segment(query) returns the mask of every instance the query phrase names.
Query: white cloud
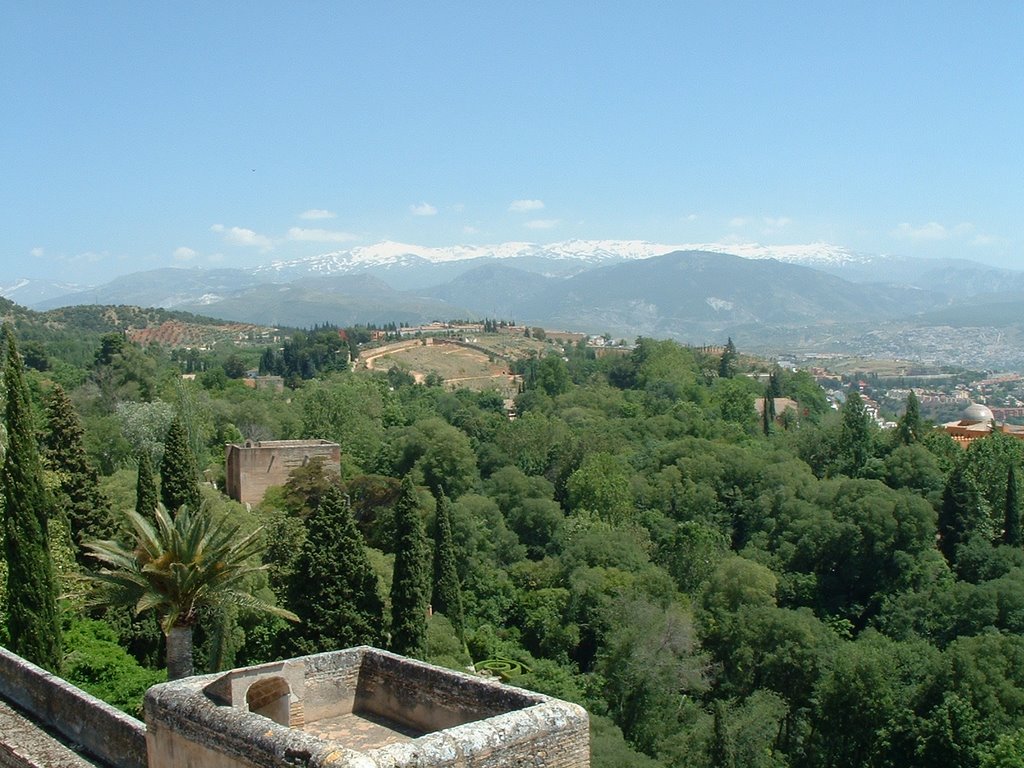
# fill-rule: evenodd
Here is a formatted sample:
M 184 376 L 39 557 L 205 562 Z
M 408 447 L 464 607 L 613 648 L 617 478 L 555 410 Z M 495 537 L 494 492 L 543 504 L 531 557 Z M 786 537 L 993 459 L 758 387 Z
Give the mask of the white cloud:
M 511 202 L 508 208 L 509 211 L 518 213 L 523 212 L 529 212 L 544 209 L 545 205 L 544 202 L 538 199 L 519 199 Z
M 218 233 L 223 235 L 226 242 L 236 245 L 250 247 L 256 247 L 264 251 L 273 249 L 273 243 L 271 239 L 250 229 L 238 227 L 226 227 L 220 224 L 216 224 L 211 227 L 211 231 Z
M 327 243 L 335 243 L 346 242 L 358 239 L 356 235 L 348 232 L 315 228 L 303 228 L 293 227 L 288 230 L 288 239 L 296 241 Z
M 746 226 L 748 222 L 746 218 L 740 217 L 734 217 L 728 221 L 731 228 L 741 228 Z
M 762 220 L 765 226 L 771 229 L 780 229 L 786 227 L 793 222 L 790 218 L 782 216 L 778 217 L 771 217 L 765 216 Z
M 174 259 L 180 261 L 188 261 L 198 256 L 197 251 L 188 247 L 182 246 L 175 249 L 172 254 Z
M 30 250 L 30 255 L 36 258 L 40 258 L 44 256 L 46 251 L 41 247 L 35 247 Z
M 469 235 L 476 234 L 480 231 L 476 227 L 469 225 L 463 226 L 463 233 Z
M 892 234 L 902 239 L 917 241 L 934 241 L 947 240 L 951 238 L 964 236 L 973 231 L 973 225 L 966 223 L 959 224 L 951 228 L 933 221 L 919 226 L 915 226 L 905 222 L 899 224 Z
M 691 222 L 695 221 L 699 219 L 699 215 L 695 213 L 690 213 L 683 218 L 687 222 Z
M 537 219 L 526 222 L 524 226 L 530 229 L 539 230 L 552 229 L 560 224 L 560 220 L 556 219 Z
M 314 220 L 331 219 L 336 218 L 336 213 L 323 209 L 310 209 L 299 214 L 299 218 L 305 220 Z
M 410 210 L 413 215 L 420 216 L 433 216 L 438 213 L 438 209 L 434 206 L 426 202 L 409 206 Z
M 90 251 L 86 251 L 74 255 L 68 260 L 73 263 L 78 262 L 85 262 L 89 264 L 94 264 L 103 261 L 107 258 L 107 254 Z

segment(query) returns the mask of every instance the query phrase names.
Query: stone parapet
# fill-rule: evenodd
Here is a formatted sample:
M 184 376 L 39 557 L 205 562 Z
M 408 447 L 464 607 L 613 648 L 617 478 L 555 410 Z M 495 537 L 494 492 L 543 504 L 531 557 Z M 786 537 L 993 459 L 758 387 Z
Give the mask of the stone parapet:
M 83 751 L 116 768 L 147 768 L 147 757 L 144 724 L 43 669 L 0 647 L 0 697 L 20 708 L 35 722 L 44 726 L 71 744 L 80 746 Z M 4 734 L 0 734 L 0 742 L 4 742 Z
M 587 712 L 579 706 L 494 681 L 444 669 L 365 646 L 157 685 L 146 694 L 146 715 L 150 768 L 205 766 L 209 768 L 268 768 L 287 765 L 344 768 L 508 768 L 528 765 L 532 768 L 589 768 L 589 726 Z M 386 733 L 389 726 L 403 736 L 370 744 L 348 737 L 347 724 L 373 721 Z M 305 711 L 301 723 L 288 715 L 297 708 Z M 280 695 L 280 708 L 269 699 Z M 333 725 L 317 729 L 316 723 Z

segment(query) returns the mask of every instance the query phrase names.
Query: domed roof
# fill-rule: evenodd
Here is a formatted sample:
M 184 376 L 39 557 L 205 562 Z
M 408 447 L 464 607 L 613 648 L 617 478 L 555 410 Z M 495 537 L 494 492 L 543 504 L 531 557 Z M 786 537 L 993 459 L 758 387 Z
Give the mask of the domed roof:
M 962 418 L 965 421 L 980 422 L 989 422 L 995 419 L 993 413 L 986 405 L 976 403 L 972 403 L 963 411 Z

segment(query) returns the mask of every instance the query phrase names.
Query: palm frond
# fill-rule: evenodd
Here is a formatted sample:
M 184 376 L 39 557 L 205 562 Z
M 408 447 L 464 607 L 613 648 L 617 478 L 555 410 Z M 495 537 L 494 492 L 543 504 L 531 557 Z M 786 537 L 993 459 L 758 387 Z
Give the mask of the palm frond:
M 207 506 L 192 510 L 183 505 L 174 516 L 160 505 L 154 510 L 153 522 L 133 511 L 126 514 L 135 538 L 132 548 L 112 540 L 86 542 L 89 552 L 101 565 L 99 571 L 88 576 L 94 587 L 91 603 L 126 605 L 137 614 L 151 610 L 158 612 L 164 629 L 196 623 L 200 606 L 230 604 L 296 621 L 294 614 L 253 596 L 246 588 L 247 578 L 267 568 L 257 560 L 263 545 L 260 529 L 241 537 L 239 525 L 225 518 L 214 518 Z

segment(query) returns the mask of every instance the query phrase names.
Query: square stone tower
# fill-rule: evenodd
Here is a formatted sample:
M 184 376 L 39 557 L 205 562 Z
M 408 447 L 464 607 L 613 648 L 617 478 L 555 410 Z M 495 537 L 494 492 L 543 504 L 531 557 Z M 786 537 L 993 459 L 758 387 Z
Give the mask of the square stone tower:
M 316 457 L 323 461 L 325 471 L 337 475 L 340 471 L 340 445 L 326 440 L 284 440 L 248 442 L 241 444 L 227 444 L 225 449 L 226 491 L 230 498 L 243 503 L 259 504 L 269 486 L 284 485 L 293 470 L 305 465 Z

